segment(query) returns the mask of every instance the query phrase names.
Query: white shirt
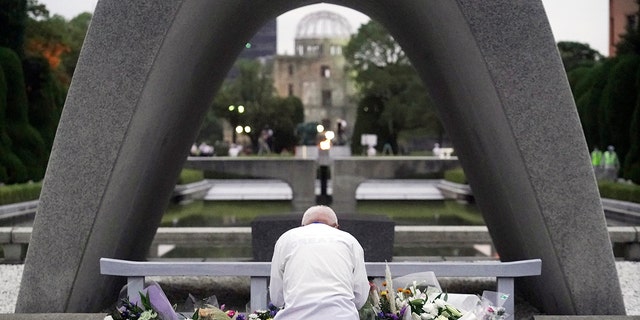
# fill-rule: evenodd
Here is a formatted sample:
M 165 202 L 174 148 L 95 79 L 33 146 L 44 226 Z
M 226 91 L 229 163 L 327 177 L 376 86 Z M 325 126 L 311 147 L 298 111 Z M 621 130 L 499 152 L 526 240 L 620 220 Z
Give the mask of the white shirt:
M 276 242 L 271 268 L 270 295 L 273 305 L 285 307 L 276 315 L 275 320 L 347 319 L 359 320 L 358 310 L 366 302 L 370 288 L 367 278 L 364 262 L 364 251 L 356 239 L 348 233 L 321 223 L 314 223 L 309 225 L 292 229 L 284 233 Z

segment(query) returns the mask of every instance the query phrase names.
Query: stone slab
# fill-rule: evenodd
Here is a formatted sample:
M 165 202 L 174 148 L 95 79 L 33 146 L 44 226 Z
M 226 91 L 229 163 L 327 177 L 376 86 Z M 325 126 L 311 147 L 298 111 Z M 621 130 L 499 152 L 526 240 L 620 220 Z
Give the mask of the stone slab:
M 392 261 L 393 257 L 394 231 L 395 223 L 386 217 L 382 216 L 364 215 L 343 215 L 338 217 L 340 229 L 351 234 L 359 241 L 365 252 L 365 261 L 377 262 L 388 261 Z M 297 215 L 292 215 L 288 216 L 266 216 L 256 218 L 252 223 L 252 242 L 254 261 L 271 261 L 273 254 L 274 245 L 279 237 L 285 232 L 290 229 L 300 226 L 301 216 Z

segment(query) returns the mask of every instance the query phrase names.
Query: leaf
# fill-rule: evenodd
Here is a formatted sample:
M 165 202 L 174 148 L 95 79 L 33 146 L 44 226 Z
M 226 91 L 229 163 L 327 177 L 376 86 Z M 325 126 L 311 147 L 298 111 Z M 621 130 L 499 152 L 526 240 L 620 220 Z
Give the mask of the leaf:
M 150 302 L 149 293 L 144 294 L 141 292 L 139 292 L 141 300 L 142 306 L 143 306 L 145 310 L 151 310 L 153 309 Z

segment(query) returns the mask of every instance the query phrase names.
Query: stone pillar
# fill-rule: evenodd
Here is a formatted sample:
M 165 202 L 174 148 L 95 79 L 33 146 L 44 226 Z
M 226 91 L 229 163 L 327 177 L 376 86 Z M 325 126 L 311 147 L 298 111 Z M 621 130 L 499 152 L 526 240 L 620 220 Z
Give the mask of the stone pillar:
M 530 258 L 541 258 L 543 275 L 524 279 L 519 284 L 527 298 L 549 314 L 624 314 L 625 310 L 603 212 L 589 154 L 566 75 L 541 1 L 519 1 L 503 0 L 409 1 L 395 4 L 392 11 L 385 7 L 353 0 L 344 0 L 345 4 L 364 11 L 386 27 L 402 47 L 425 82 L 447 132 L 451 138 L 502 261 Z

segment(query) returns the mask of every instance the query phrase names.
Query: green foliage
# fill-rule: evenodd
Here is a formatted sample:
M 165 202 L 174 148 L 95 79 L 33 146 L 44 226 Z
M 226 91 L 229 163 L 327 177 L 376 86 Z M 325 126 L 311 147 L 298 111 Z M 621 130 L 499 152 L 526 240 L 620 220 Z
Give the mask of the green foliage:
M 631 184 L 608 182 L 610 181 L 599 181 L 598 185 L 601 197 L 606 198 L 632 202 L 640 203 L 640 186 Z
M 23 60 L 23 67 L 25 74 L 25 78 L 29 103 L 28 115 L 30 124 L 36 128 L 44 141 L 47 153 L 51 150 L 62 108 L 64 101 L 64 90 L 61 84 L 53 76 L 48 63 L 44 58 L 38 57 L 31 57 Z
M 20 160 L 27 170 L 27 177 L 18 179 L 14 182 L 25 182 L 28 180 L 38 181 L 43 178 L 48 158 L 48 154 L 41 136 L 29 123 L 28 112 L 28 106 L 23 74 L 22 65 L 17 55 L 9 49 L 5 48 L 0 48 L 0 66 L 2 69 L 6 83 L 5 123 L 6 131 L 12 143 L 11 148 L 13 152 Z M 9 173 L 8 176 L 18 176 L 15 174 Z
M 636 102 L 636 106 L 632 118 L 630 128 L 630 149 L 622 164 L 623 174 L 622 173 L 623 178 L 630 180 L 636 184 L 640 184 L 640 133 L 640 109 L 640 98 Z M 638 70 L 638 78 L 640 82 L 640 67 Z
M 640 203 L 640 185 L 635 184 L 615 183 L 617 182 L 605 181 L 598 181 L 598 186 L 601 197 L 605 198 L 631 202 Z M 464 171 L 460 168 L 445 171 L 444 179 L 455 183 L 466 184 L 468 183 L 465 176 Z M 634 167 L 636 170 L 640 171 L 640 167 Z
M 589 67 L 593 65 L 604 57 L 599 52 L 593 49 L 587 44 L 575 42 L 559 42 L 557 44 L 562 60 L 564 67 L 567 72 L 580 67 Z
M 466 184 L 468 183 L 464 172 L 462 168 L 458 168 L 454 169 L 451 169 L 444 172 L 444 179 L 451 182 L 462 184 Z
M 591 68 L 577 68 L 567 73 L 570 81 L 587 143 L 590 149 L 597 147 L 604 150 L 609 144 L 615 147 L 622 164 L 622 176 L 635 182 L 640 181 L 639 175 L 640 159 L 639 152 L 640 134 L 637 122 L 639 102 L 638 89 L 640 85 L 640 55 L 623 55 L 613 58 L 607 59 Z
M 178 184 L 187 184 L 204 180 L 204 172 L 200 170 L 190 169 L 183 169 L 180 174 L 178 181 Z
M 349 64 L 361 97 L 358 108 L 357 117 L 352 140 L 352 153 L 357 154 L 362 152 L 359 143 L 359 137 L 361 133 L 378 134 L 378 149 L 382 148 L 385 143 L 390 143 L 395 153 L 398 152 L 397 140 L 400 133 L 404 130 L 409 130 L 421 127 L 430 128 L 430 132 L 434 135 L 442 136 L 443 128 L 435 113 L 435 109 L 423 83 L 403 51 L 390 34 L 378 23 L 372 20 L 360 28 L 344 49 L 344 55 Z
M 3 205 L 35 200 L 39 199 L 40 194 L 42 186 L 41 182 L 36 183 L 29 183 L 19 184 L 0 186 L 0 205 Z
M 71 78 L 73 75 L 86 34 L 92 17 L 91 13 L 86 12 L 80 14 L 69 21 L 67 25 L 67 43 L 69 50 L 66 54 L 62 56 L 62 65 L 67 75 Z
M 0 47 L 7 47 L 22 56 L 23 50 L 25 28 L 27 20 L 27 0 L 2 0 L 0 3 Z
M 625 158 L 630 148 L 630 130 L 633 113 L 637 103 L 638 95 L 637 76 L 640 63 L 640 56 L 636 55 L 618 56 L 618 61 L 609 76 L 605 90 L 604 101 L 604 113 L 605 127 L 608 131 L 607 135 L 609 139 L 607 143 L 615 146 L 617 154 L 621 160 Z
M 377 134 L 379 141 L 388 140 L 389 134 L 385 129 L 387 127 L 380 128 L 376 125 L 384 107 L 383 103 L 380 99 L 373 96 L 365 96 L 358 104 L 356 119 L 357 119 L 353 130 L 353 138 L 351 142 L 351 149 L 353 154 L 364 154 L 366 147 L 361 145 L 358 138 L 363 134 Z
M 239 76 L 224 85 L 218 93 L 204 122 L 203 128 L 209 128 L 216 119 L 226 119 L 233 129 L 236 125 L 249 126 L 253 129 L 249 135 L 251 139 L 253 148 L 257 151 L 258 139 L 262 130 L 267 128 L 273 130 L 274 146 L 274 151 L 278 153 L 285 149 L 290 150 L 295 149 L 296 139 L 294 135 L 296 125 L 304 120 L 304 114 L 302 102 L 296 97 L 281 98 L 276 96 L 268 66 L 263 66 L 259 61 L 241 60 L 237 62 Z M 237 106 L 243 106 L 243 112 L 239 114 Z M 234 106 L 234 110 L 230 110 L 230 106 Z

